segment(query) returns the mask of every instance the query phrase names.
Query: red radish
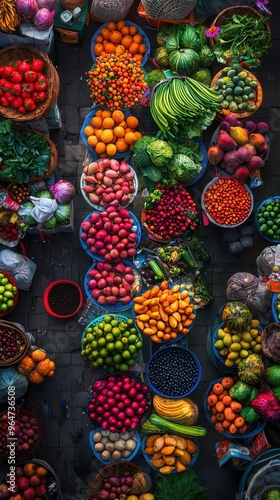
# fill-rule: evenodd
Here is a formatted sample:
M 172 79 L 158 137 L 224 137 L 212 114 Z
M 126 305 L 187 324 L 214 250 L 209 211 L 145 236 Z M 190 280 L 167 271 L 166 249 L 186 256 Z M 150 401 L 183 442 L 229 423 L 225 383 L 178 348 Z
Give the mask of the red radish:
M 89 221 L 83 221 L 81 224 L 82 231 L 87 232 L 88 232 L 91 227 L 91 222 Z
M 96 224 L 100 219 L 100 214 L 98 213 L 92 213 L 90 217 L 90 223 L 92 224 Z

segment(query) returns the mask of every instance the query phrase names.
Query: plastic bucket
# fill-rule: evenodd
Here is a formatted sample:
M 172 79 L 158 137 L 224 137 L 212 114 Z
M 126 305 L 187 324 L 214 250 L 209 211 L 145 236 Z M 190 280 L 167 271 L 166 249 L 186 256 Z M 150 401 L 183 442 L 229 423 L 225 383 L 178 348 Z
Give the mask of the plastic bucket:
M 280 448 L 274 448 L 262 453 L 252 462 L 248 466 L 242 476 L 236 495 L 236 500 L 259 500 L 263 498 L 263 493 L 264 495 L 271 489 L 280 488 Z M 265 477 L 265 479 L 261 487 L 262 481 L 259 480 Z M 275 470 L 276 472 L 276 482 L 275 479 Z M 254 491 L 257 486 L 258 490 Z M 250 497 L 247 496 L 249 492 Z
M 82 305 L 83 300 L 83 296 L 82 291 L 78 284 L 72 281 L 68 280 L 58 280 L 51 283 L 46 289 L 43 296 L 43 300 L 46 311 L 51 315 L 57 318 L 68 318 L 74 316 L 80 309 Z M 53 310 L 50 303 L 50 294 L 56 286 L 58 293 L 61 286 L 61 294 L 63 285 L 67 285 L 73 288 L 74 293 L 77 293 L 78 300 L 75 306 L 72 311 L 67 314 L 61 314 Z M 69 301 L 69 297 L 67 294 L 66 300 Z M 61 310 L 63 311 L 63 307 Z

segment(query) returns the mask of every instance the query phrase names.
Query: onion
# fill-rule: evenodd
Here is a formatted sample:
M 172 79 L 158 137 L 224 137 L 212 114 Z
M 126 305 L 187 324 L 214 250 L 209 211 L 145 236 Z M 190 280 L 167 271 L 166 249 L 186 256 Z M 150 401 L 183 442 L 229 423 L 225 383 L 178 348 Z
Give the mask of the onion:
M 50 28 L 53 24 L 53 16 L 51 12 L 47 9 L 43 8 L 38 10 L 34 16 L 32 17 L 32 21 L 35 27 L 39 30 L 40 30 L 44 31 Z
M 60 204 L 69 203 L 71 202 L 75 195 L 75 188 L 71 182 L 61 179 L 56 183 L 52 186 L 50 186 L 50 190 L 53 195 L 54 199 Z M 48 1 L 50 0 L 45 0 Z
M 17 13 L 23 17 L 25 19 L 30 19 L 35 15 L 38 10 L 38 6 L 36 2 L 36 0 L 17 0 L 16 3 L 16 7 Z

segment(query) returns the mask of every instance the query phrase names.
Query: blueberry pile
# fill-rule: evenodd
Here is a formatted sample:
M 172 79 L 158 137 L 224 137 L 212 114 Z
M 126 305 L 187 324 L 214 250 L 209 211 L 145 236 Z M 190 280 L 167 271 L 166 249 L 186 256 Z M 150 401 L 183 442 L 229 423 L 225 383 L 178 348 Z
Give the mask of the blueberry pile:
M 151 359 L 148 373 L 151 384 L 160 392 L 167 397 L 179 397 L 191 391 L 197 381 L 199 372 L 196 362 L 191 353 L 182 349 L 172 347 L 160 349 L 155 357 Z

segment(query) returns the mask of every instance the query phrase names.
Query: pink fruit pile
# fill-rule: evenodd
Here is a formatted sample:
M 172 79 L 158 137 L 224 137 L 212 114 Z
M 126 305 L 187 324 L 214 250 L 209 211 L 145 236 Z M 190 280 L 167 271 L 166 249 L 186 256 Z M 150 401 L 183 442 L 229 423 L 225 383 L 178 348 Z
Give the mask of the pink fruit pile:
M 99 256 L 107 262 L 113 262 L 117 263 L 129 257 L 133 257 L 136 253 L 136 247 L 138 238 L 138 234 L 135 230 L 135 223 L 128 210 L 118 208 L 113 206 L 109 206 L 103 212 L 94 212 L 89 216 L 88 220 L 84 220 L 81 224 L 81 230 L 80 237 L 85 243 L 91 254 Z
M 102 429 L 112 432 L 121 431 L 122 435 L 126 433 L 128 429 L 136 429 L 144 417 L 150 409 L 150 401 L 149 388 L 136 379 L 126 374 L 112 375 L 94 382 L 91 389 L 92 394 L 88 404 L 88 410 L 89 418 L 101 426 Z
M 16 411 L 14 420 L 15 424 L 12 430 L 13 431 L 9 430 L 8 415 L 7 413 L 2 414 L 0 418 L 0 456 L 5 456 L 8 450 L 7 445 L 9 441 L 8 438 L 12 437 L 16 438 L 14 442 L 15 442 L 15 447 L 16 453 L 20 454 L 24 454 L 32 451 L 37 442 L 39 438 L 39 428 L 38 423 L 35 417 L 30 417 L 20 411 Z M 13 433 L 11 436 L 11 431 Z
M 91 204 L 107 207 L 110 205 L 117 207 L 121 207 L 128 206 L 131 202 L 132 196 L 135 192 L 135 188 L 134 183 L 135 179 L 135 175 L 130 166 L 124 161 L 118 162 L 117 160 L 105 158 L 91 163 L 84 168 L 82 178 L 85 184 L 82 188 L 89 200 Z
M 135 277 L 133 269 L 129 266 L 121 262 L 115 265 L 108 262 L 98 262 L 95 267 L 88 272 L 87 279 L 87 285 L 91 295 L 100 305 L 114 305 L 120 302 L 123 304 L 128 304 L 131 300 L 136 291 L 133 285 L 135 281 Z
M 266 157 L 268 150 L 268 144 L 266 138 L 269 128 L 267 124 L 263 122 L 255 123 L 251 120 L 244 123 L 238 120 L 235 115 L 229 114 L 221 123 L 219 127 L 219 132 L 215 143 L 210 146 L 208 150 L 208 159 L 211 165 L 215 166 L 219 166 L 225 170 L 227 174 L 234 175 L 240 182 L 244 183 L 247 177 L 251 174 L 257 171 L 264 166 Z

